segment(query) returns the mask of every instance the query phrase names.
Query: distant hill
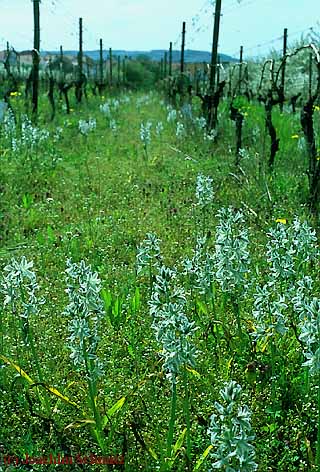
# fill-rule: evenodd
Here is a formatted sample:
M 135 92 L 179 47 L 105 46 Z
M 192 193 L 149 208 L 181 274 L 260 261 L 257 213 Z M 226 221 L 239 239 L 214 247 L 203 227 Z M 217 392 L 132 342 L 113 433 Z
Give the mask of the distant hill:
M 127 56 L 131 58 L 136 58 L 139 56 L 143 56 L 148 58 L 154 61 L 160 61 L 164 56 L 165 50 L 137 51 L 113 50 L 112 52 L 114 56 L 118 56 L 122 57 Z M 211 53 L 206 51 L 200 51 L 187 49 L 185 52 L 185 63 L 199 63 L 204 62 L 209 63 L 211 59 Z M 84 54 L 96 61 L 100 60 L 99 59 L 99 50 L 92 51 L 84 51 Z M 237 62 L 238 60 L 230 56 L 224 54 L 220 54 L 220 60 L 223 62 Z M 173 62 L 180 62 L 180 51 L 174 50 L 172 54 L 173 58 Z M 67 56 L 76 56 L 78 53 L 78 51 L 71 50 L 67 50 L 63 52 Z M 46 51 L 41 53 L 44 55 L 57 55 L 60 53 L 57 51 Z M 104 59 L 108 58 L 109 54 L 109 51 L 104 50 L 103 55 Z

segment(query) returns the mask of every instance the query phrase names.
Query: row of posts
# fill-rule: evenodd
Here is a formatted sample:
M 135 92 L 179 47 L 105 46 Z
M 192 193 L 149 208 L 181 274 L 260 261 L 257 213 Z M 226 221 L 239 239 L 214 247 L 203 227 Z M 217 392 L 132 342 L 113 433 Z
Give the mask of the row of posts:
M 34 26 L 33 70 L 32 72 L 33 92 L 32 100 L 33 104 L 33 114 L 37 115 L 38 105 L 39 84 L 40 44 L 40 8 L 39 6 L 40 0 L 33 0 Z M 218 60 L 218 49 L 219 31 L 221 12 L 221 0 L 216 0 L 215 6 L 212 51 L 211 58 L 209 95 L 213 97 L 216 90 L 216 84 Z M 83 21 L 81 17 L 79 20 L 79 43 L 78 66 L 78 81 L 83 81 Z M 169 68 L 168 65 L 168 53 L 166 53 L 160 62 L 160 77 L 164 79 L 167 75 L 172 76 L 172 42 L 170 42 L 169 53 Z M 180 67 L 180 74 L 184 73 L 185 62 L 184 58 L 185 48 L 186 22 L 183 22 Z M 100 41 L 99 81 L 103 82 L 103 49 L 102 38 Z M 240 52 L 239 83 L 239 93 L 241 93 L 242 65 L 243 59 L 243 48 L 241 45 Z M 112 85 L 113 81 L 113 65 L 112 50 L 110 47 L 109 54 L 110 85 Z M 286 56 L 287 46 L 287 28 L 284 31 L 283 56 Z M 281 89 L 284 93 L 285 73 L 285 62 L 282 69 L 281 82 Z M 118 81 L 120 77 L 120 59 L 118 56 Z M 63 52 L 61 46 L 60 51 L 62 64 L 63 58 Z M 123 71 L 125 71 L 125 61 L 124 59 Z

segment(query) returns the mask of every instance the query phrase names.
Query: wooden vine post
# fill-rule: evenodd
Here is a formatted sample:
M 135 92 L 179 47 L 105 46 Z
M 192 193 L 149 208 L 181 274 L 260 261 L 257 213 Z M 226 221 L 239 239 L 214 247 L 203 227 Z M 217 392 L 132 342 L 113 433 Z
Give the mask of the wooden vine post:
M 219 84 L 220 80 L 220 66 L 221 68 L 220 61 L 220 55 L 218 55 L 217 60 L 217 84 Z
M 64 78 L 64 74 L 63 53 L 63 47 L 64 46 L 60 45 L 60 57 L 59 62 L 60 78 L 62 82 Z
M 11 72 L 10 67 L 10 49 L 9 42 L 7 42 L 6 53 L 6 59 L 4 63 L 5 68 L 8 74 L 9 76 Z
M 123 80 L 123 84 L 126 84 L 126 62 L 127 56 L 124 56 L 122 63 L 122 68 Z
M 312 97 L 312 74 L 313 56 L 311 51 L 309 54 L 309 101 Z
M 169 75 L 171 78 L 172 74 L 172 42 L 170 42 L 169 49 Z
M 243 46 L 240 46 L 240 53 L 239 70 L 239 79 L 238 92 L 240 96 L 242 92 L 242 86 L 241 88 L 242 82 L 242 75 L 243 57 Z
M 32 102 L 33 106 L 32 110 L 33 118 L 36 122 L 37 118 L 38 110 L 39 84 L 39 75 L 40 53 L 40 0 L 33 0 L 34 27 L 34 41 L 32 59 L 33 57 L 32 80 L 33 85 L 32 90 Z
M 185 104 L 184 103 L 186 92 L 186 77 L 184 73 L 185 69 L 185 45 L 186 27 L 186 23 L 184 20 L 182 27 L 182 42 L 181 46 L 180 65 L 180 74 L 174 82 L 173 85 L 173 89 L 172 91 L 173 95 L 179 94 L 180 105 L 181 107 Z
M 103 42 L 102 38 L 100 38 L 99 45 L 99 81 L 100 89 L 99 87 L 100 95 L 102 94 L 103 79 Z
M 110 81 L 110 85 L 112 88 L 113 82 L 113 60 L 112 49 L 110 46 L 109 51 L 109 63 Z
M 78 64 L 78 74 L 76 88 L 76 96 L 78 103 L 81 103 L 82 99 L 83 74 L 83 19 L 79 17 L 79 43 Z
M 281 101 L 280 102 L 280 110 L 282 113 L 285 99 L 285 79 L 286 61 L 284 61 L 281 73 L 280 97 Z M 283 61 L 286 56 L 287 54 L 287 47 L 288 29 L 284 27 L 283 46 Z
M 218 53 L 218 45 L 220 24 L 221 10 L 221 0 L 216 0 L 215 6 L 214 23 L 213 35 L 212 52 L 211 58 L 210 79 L 210 90 L 209 88 L 210 101 L 207 120 L 208 129 L 215 129 L 217 122 L 217 105 L 215 102 L 216 80 L 217 61 Z
M 121 80 L 120 82 L 121 63 L 121 60 L 120 55 L 118 55 L 117 60 L 117 84 L 119 88 L 120 85 Z
M 182 35 L 181 55 L 180 66 L 180 73 L 183 74 L 184 72 L 184 63 L 185 45 L 186 25 L 186 22 L 183 22 Z
M 314 112 L 315 104 L 319 98 L 320 94 L 320 51 L 312 44 L 306 46 L 311 49 L 309 57 L 309 96 L 307 101 L 302 108 L 300 120 L 307 146 L 309 162 L 307 173 L 309 182 L 309 206 L 311 211 L 314 215 L 318 215 L 320 199 L 320 160 L 318 156 L 314 126 L 313 116 Z M 314 93 L 312 93 L 312 67 L 314 61 L 317 69 L 317 82 Z M 317 458 L 320 464 L 320 443 L 317 449 Z M 320 432 L 318 438 L 318 443 L 320 440 Z
M 165 52 L 164 55 L 164 78 L 168 77 L 167 76 L 167 62 L 168 64 L 167 52 Z

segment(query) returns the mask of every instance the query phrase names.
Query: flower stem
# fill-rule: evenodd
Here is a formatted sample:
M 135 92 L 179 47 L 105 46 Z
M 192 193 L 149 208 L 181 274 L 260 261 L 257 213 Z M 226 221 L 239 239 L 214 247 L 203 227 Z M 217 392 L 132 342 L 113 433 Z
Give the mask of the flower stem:
M 318 376 L 318 390 L 317 394 L 318 412 L 318 421 L 317 438 L 316 457 L 316 462 L 317 470 L 320 470 L 320 373 Z
M 187 429 L 186 436 L 186 441 L 187 445 L 186 450 L 187 466 L 187 470 L 191 469 L 190 468 L 191 458 L 191 432 L 190 413 L 189 402 L 188 381 L 188 374 L 186 368 L 184 370 L 184 389 L 185 393 L 184 402 L 184 409 L 186 424 Z
M 177 395 L 175 378 L 172 383 L 172 387 L 171 408 L 171 414 L 168 433 L 167 440 L 167 458 L 170 458 L 172 453 L 172 447 L 174 430 L 176 413 Z

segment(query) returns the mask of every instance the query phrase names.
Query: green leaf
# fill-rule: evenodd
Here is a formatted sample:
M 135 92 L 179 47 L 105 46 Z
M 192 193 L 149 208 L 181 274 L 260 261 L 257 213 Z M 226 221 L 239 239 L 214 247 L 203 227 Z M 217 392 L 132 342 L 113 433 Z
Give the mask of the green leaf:
M 199 314 L 203 314 L 208 315 L 208 310 L 206 306 L 201 300 L 197 300 L 197 305 Z
M 5 357 L 6 356 L 0 355 L 0 359 L 1 359 L 7 364 L 14 368 L 21 376 L 31 384 L 33 384 L 35 383 L 27 373 L 16 364 Z
M 124 396 L 118 400 L 107 412 L 107 416 L 106 414 L 102 419 L 102 429 L 104 428 L 109 421 L 112 416 L 122 408 L 127 398 L 127 397 Z
M 104 289 L 102 289 L 101 292 L 101 296 L 103 300 L 104 304 L 104 309 L 105 307 L 106 312 L 108 312 L 112 304 L 112 296 L 111 292 Z
M 187 429 L 186 427 L 181 433 L 172 449 L 172 452 L 171 457 L 168 461 L 168 465 L 171 469 L 175 461 L 178 456 L 183 444 Z
M 46 390 L 54 395 L 66 403 L 75 407 L 80 408 L 76 403 L 72 401 L 66 396 L 60 393 L 57 389 L 46 384 L 43 384 L 41 383 L 37 385 L 43 385 Z
M 53 228 L 49 225 L 47 228 L 47 235 L 49 243 L 53 244 L 54 242 L 55 244 L 56 238 Z
M 135 358 L 134 351 L 131 345 L 129 344 L 127 347 L 128 352 L 133 359 Z
M 95 421 L 91 419 L 80 419 L 71 423 L 64 428 L 64 430 L 70 429 L 79 428 L 83 426 L 95 424 Z
M 131 308 L 133 313 L 137 313 L 139 309 L 140 305 L 140 292 L 138 287 L 136 287 L 135 292 L 135 294 L 131 301 Z
M 34 382 L 30 376 L 22 369 L 16 364 L 2 355 L 0 355 L 0 359 L 1 359 L 7 364 L 14 368 L 24 379 L 28 381 L 28 383 L 35 387 L 37 386 L 41 386 L 46 389 L 49 393 L 51 393 L 66 403 L 76 407 L 79 408 L 79 407 L 76 403 L 72 401 L 66 396 L 62 394 L 55 388 L 45 383 L 41 382 Z
M 198 378 L 201 378 L 201 374 L 194 369 L 188 366 L 186 366 L 186 370 L 191 373 Z
M 152 457 L 156 460 L 158 460 L 158 457 L 156 453 L 151 447 L 147 446 L 147 450 Z
M 210 451 L 211 451 L 213 447 L 211 444 L 204 452 L 200 457 L 197 462 L 193 470 L 193 472 L 198 471 L 206 459 Z
M 180 450 L 183 444 L 184 440 L 187 430 L 187 428 L 185 428 L 181 433 L 174 446 L 173 447 L 173 454 L 176 455 Z

